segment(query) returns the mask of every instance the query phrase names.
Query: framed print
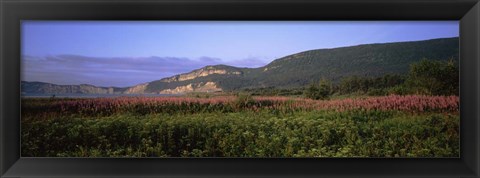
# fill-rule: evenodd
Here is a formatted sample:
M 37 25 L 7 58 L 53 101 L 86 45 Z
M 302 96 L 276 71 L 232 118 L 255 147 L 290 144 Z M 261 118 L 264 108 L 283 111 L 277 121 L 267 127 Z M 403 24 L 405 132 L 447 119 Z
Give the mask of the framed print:
M 137 1 L 8 1 L 2 1 L 1 111 L 1 177 L 49 177 L 102 176 L 106 177 L 129 176 L 259 177 L 266 176 L 301 177 L 368 177 L 372 176 L 393 177 L 431 176 L 452 177 L 479 177 L 478 135 L 479 67 L 479 1 L 399 1 L 383 2 L 361 1 Z

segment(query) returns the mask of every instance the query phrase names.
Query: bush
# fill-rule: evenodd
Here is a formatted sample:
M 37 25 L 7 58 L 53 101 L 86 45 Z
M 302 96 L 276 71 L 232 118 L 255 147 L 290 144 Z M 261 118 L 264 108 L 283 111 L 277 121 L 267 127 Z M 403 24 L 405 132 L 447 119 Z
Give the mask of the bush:
M 412 92 L 416 94 L 437 95 L 458 95 L 459 90 L 459 71 L 458 64 L 453 60 L 448 61 L 444 61 L 430 60 L 425 59 L 419 62 L 413 63 L 410 67 L 410 71 L 407 78 L 406 85 L 414 91 Z
M 254 105 L 255 103 L 255 101 L 251 95 L 252 94 L 249 94 L 239 93 L 234 103 L 236 107 L 241 109 L 244 108 L 248 108 Z
M 305 97 L 316 100 L 324 100 L 329 99 L 332 93 L 332 87 L 331 82 L 324 79 L 323 79 L 319 82 L 318 86 L 315 84 L 311 84 L 305 91 Z
M 268 112 L 255 113 L 251 112 L 187 114 L 160 114 L 140 116 L 122 114 L 106 117 L 88 117 L 80 118 L 73 116 L 58 118 L 33 117 L 27 121 L 22 121 L 22 156 L 47 157 L 63 156 L 68 157 L 205 157 L 213 157 L 396 157 L 459 157 L 459 116 L 431 113 L 419 115 L 388 111 L 366 111 L 332 112 L 317 111 L 315 112 L 297 112 L 286 115 L 278 115 Z
M 386 90 L 385 89 L 381 89 L 371 88 L 373 89 L 369 89 L 367 94 L 370 96 L 382 96 L 387 94 Z
M 390 94 L 403 95 L 407 95 L 414 92 L 411 91 L 413 90 L 409 88 L 404 85 L 397 85 L 399 86 L 391 87 L 392 88 L 388 89 L 388 93 Z

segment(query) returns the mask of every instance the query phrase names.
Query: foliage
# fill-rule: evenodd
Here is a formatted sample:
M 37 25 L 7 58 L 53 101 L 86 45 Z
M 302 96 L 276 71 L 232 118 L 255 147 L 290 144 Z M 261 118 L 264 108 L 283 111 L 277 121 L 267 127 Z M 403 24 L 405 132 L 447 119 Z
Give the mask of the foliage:
M 318 85 L 312 84 L 306 89 L 305 94 L 306 97 L 311 99 L 318 100 L 325 100 L 329 98 L 329 97 L 332 93 L 332 86 L 331 82 L 325 79 L 322 79 L 319 83 Z
M 302 87 L 295 88 L 291 88 L 285 89 L 287 88 L 268 87 L 262 87 L 260 88 L 250 88 L 242 89 L 241 92 L 248 93 L 249 93 L 253 96 L 300 96 L 304 94 L 304 90 L 306 90 Z
M 457 157 L 459 153 L 459 129 L 458 96 L 393 96 L 336 99 L 326 101 L 284 97 L 254 97 L 246 95 L 203 98 L 173 97 L 145 98 L 135 97 L 131 98 L 51 99 L 22 99 L 22 140 L 22 156 L 109 157 L 297 157 Z
M 249 108 L 255 105 L 255 101 L 250 94 L 239 93 L 235 101 L 234 102 L 234 106 L 237 108 L 241 108 L 241 109 L 245 108 Z
M 306 98 L 315 99 L 317 100 L 321 98 L 316 94 L 319 93 L 319 90 L 315 84 L 310 84 L 310 86 L 306 89 L 305 94 L 305 96 Z
M 395 110 L 415 113 L 427 111 L 436 112 L 458 112 L 459 100 L 459 96 L 432 96 L 410 95 L 403 96 L 397 95 L 393 95 L 377 97 L 351 98 L 336 99 L 327 101 L 306 99 L 285 97 L 254 97 L 245 94 L 236 97 L 232 96 L 223 96 L 208 98 L 166 97 L 151 98 L 147 97 L 94 98 L 86 99 L 22 99 L 22 116 L 36 116 L 41 115 L 53 117 L 65 115 L 92 116 L 107 116 L 122 113 L 129 113 L 137 115 L 143 115 L 163 113 L 172 114 L 177 114 L 179 113 L 188 114 L 218 112 L 224 113 L 244 111 L 255 111 L 266 110 L 276 113 L 290 113 L 300 111 L 329 110 L 339 111 L 354 110 L 383 110 L 381 111 Z
M 356 76 L 346 77 L 342 79 L 338 87 L 338 92 L 342 94 L 354 93 L 356 92 L 363 93 L 367 93 L 370 95 L 387 95 L 386 89 L 397 86 L 404 83 L 405 80 L 403 76 L 399 75 L 393 75 L 387 74 L 381 77 L 372 78 L 366 77 L 360 77 Z
M 457 62 L 452 59 L 448 61 L 432 60 L 425 59 L 411 64 L 409 73 L 406 75 L 393 75 L 387 74 L 383 76 L 374 78 L 354 76 L 344 77 L 337 85 L 330 88 L 330 92 L 342 95 L 356 94 L 375 96 L 383 96 L 391 94 L 402 95 L 416 94 L 427 95 L 442 95 L 446 96 L 459 94 L 459 68 Z M 319 88 L 312 83 L 305 91 L 307 98 L 316 99 L 321 99 L 318 94 Z
M 412 89 L 414 93 L 420 94 L 437 95 L 458 95 L 459 90 L 459 71 L 458 64 L 454 60 L 446 61 L 441 61 L 427 60 L 425 59 L 417 63 L 412 63 L 406 84 L 406 85 Z
M 292 114 L 280 115 L 265 111 L 257 112 L 246 111 L 234 113 L 222 113 L 174 114 L 153 114 L 142 116 L 126 114 L 120 114 L 103 117 L 63 117 L 47 118 L 43 117 L 31 118 L 22 121 L 22 156 L 31 156 L 42 157 L 46 156 L 101 157 L 288 157 L 457 157 L 459 153 L 459 115 L 429 113 L 418 115 L 411 115 L 400 112 L 384 111 L 360 111 L 338 112 L 325 111 L 297 112 Z

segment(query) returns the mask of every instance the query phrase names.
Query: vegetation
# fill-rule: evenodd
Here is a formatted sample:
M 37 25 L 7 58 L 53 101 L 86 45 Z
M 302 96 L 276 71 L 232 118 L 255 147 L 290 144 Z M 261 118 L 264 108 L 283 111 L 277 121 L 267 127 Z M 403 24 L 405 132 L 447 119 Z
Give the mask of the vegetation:
M 328 80 L 322 79 L 319 83 L 318 85 L 314 84 L 312 84 L 306 89 L 305 93 L 305 97 L 308 98 L 316 100 L 321 99 L 321 100 L 325 100 L 329 98 L 332 93 L 332 85 Z
M 252 94 L 250 95 L 255 96 L 300 96 L 304 94 L 304 92 L 305 88 L 303 87 L 286 89 L 284 88 L 268 87 L 264 87 L 262 88 L 249 88 L 241 90 L 240 92 Z
M 346 95 L 353 94 L 375 96 L 380 96 L 392 94 L 401 95 L 415 94 L 432 95 L 458 95 L 459 91 L 459 72 L 458 63 L 454 60 L 444 61 L 423 59 L 423 60 L 411 64 L 409 72 L 405 75 L 393 75 L 387 74 L 380 77 L 366 77 L 352 76 L 343 78 L 339 83 L 333 85 L 331 80 L 322 79 L 318 83 L 313 82 L 306 88 L 280 89 L 274 87 L 251 89 L 245 89 L 242 91 L 253 95 L 274 96 L 299 96 L 303 93 L 306 98 L 326 100 L 332 95 Z
M 354 76 L 343 78 L 337 88 L 338 93 L 342 94 L 359 93 L 366 94 L 374 96 L 377 96 L 389 94 L 401 94 L 399 93 L 391 92 L 389 93 L 389 89 L 393 87 L 401 85 L 405 82 L 405 77 L 401 75 L 391 75 L 387 74 L 387 75 L 381 77 L 371 78 Z
M 427 60 L 425 59 L 417 63 L 414 63 L 411 65 L 409 74 L 405 85 L 407 86 L 412 93 L 432 95 L 459 95 L 459 71 L 458 64 L 453 59 L 449 61 L 441 61 Z
M 336 83 L 346 78 L 353 76 L 372 78 L 382 77 L 387 74 L 394 75 L 405 75 L 409 70 L 411 63 L 419 62 L 423 58 L 441 61 L 458 60 L 459 48 L 458 38 L 445 38 L 432 40 L 409 42 L 403 42 L 380 44 L 370 44 L 347 47 L 328 49 L 322 49 L 306 51 L 277 59 L 263 67 L 255 68 L 240 68 L 229 66 L 221 65 L 205 67 L 204 69 L 211 68 L 219 70 L 224 70 L 228 72 L 240 72 L 240 75 L 226 75 L 214 74 L 185 81 L 167 82 L 160 80 L 150 82 L 147 87 L 147 91 L 160 91 L 164 89 L 173 88 L 180 86 L 185 86 L 191 83 L 195 84 L 209 82 L 215 82 L 218 86 L 227 91 L 241 90 L 246 89 L 262 88 L 279 90 L 286 89 L 292 90 L 307 86 L 311 83 L 320 81 L 324 78 Z
M 170 97 L 160 98 L 127 98 L 67 99 L 22 99 L 22 111 L 22 156 L 139 157 L 217 156 L 238 157 L 457 157 L 459 153 L 459 131 L 458 96 L 397 96 L 371 97 L 356 99 L 351 98 L 325 101 L 283 97 L 254 97 L 247 95 L 204 98 Z
M 459 157 L 459 99 L 458 38 L 450 38 L 415 42 L 365 45 L 343 48 L 307 51 L 279 59 L 263 67 L 252 69 L 223 66 L 208 66 L 213 69 L 239 71 L 240 73 L 229 75 L 212 74 L 187 81 L 153 81 L 147 87 L 147 92 L 195 83 L 214 81 L 228 93 L 192 93 L 183 96 L 169 97 L 128 97 L 106 98 L 22 98 L 21 156 L 50 157 L 260 157 Z M 42 83 L 22 83 L 22 85 L 34 85 L 32 91 L 36 91 Z M 436 60 L 418 60 L 422 57 Z

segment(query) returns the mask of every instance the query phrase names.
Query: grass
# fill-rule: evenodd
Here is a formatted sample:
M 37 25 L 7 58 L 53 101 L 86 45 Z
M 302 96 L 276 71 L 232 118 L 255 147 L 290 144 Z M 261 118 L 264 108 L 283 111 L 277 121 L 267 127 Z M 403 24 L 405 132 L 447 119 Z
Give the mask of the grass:
M 459 110 L 431 108 L 423 112 L 409 109 L 390 109 L 386 110 L 373 107 L 354 107 L 339 111 L 331 108 L 291 109 L 297 107 L 307 107 L 298 103 L 307 101 L 275 98 L 248 98 L 238 97 L 201 99 L 181 98 L 165 100 L 169 104 L 161 105 L 157 103 L 166 99 L 139 100 L 122 98 L 121 104 L 113 106 L 117 100 L 92 100 L 109 102 L 103 104 L 107 106 L 96 112 L 90 111 L 88 103 L 93 99 L 22 99 L 22 156 L 49 157 L 459 157 Z M 81 107 L 73 105 L 62 111 L 59 106 L 69 104 L 84 103 Z M 439 102 L 438 107 L 444 107 L 449 104 Z M 336 100 L 324 102 L 343 103 Z M 113 111 L 105 112 L 106 108 Z M 308 101 L 314 103 L 323 101 Z M 149 105 L 150 101 L 156 104 Z

